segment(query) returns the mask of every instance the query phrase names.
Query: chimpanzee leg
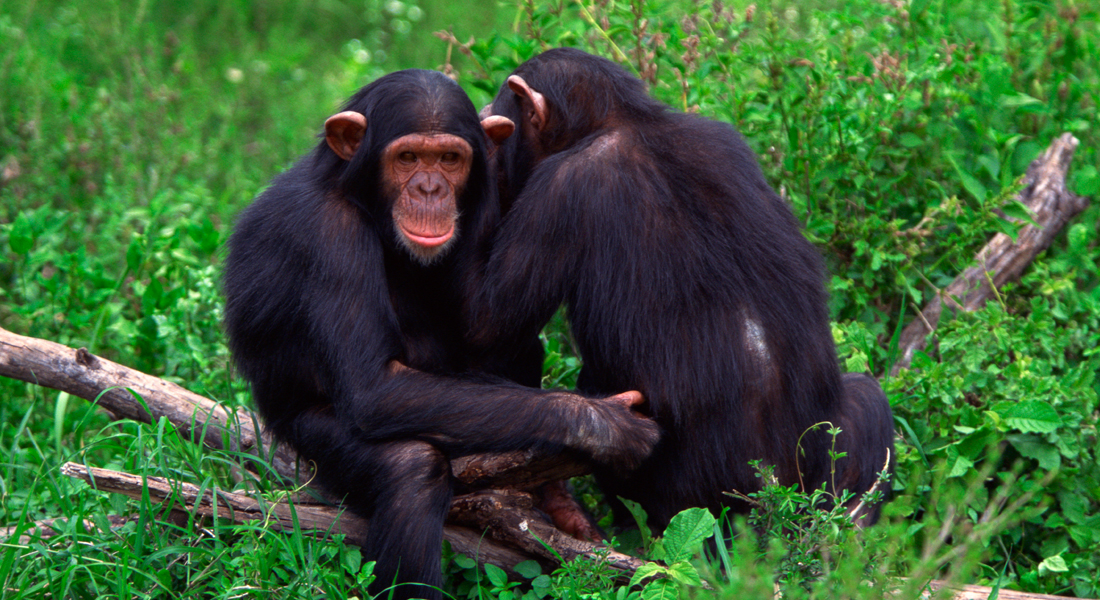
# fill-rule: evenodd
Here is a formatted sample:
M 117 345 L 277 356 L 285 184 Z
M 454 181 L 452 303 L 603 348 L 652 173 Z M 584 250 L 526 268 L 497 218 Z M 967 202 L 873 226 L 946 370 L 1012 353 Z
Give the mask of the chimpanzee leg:
M 878 520 L 882 503 L 861 504 L 862 495 L 876 485 L 880 473 L 887 467 L 892 474 L 895 461 L 893 442 L 894 432 L 892 412 L 886 397 L 878 383 L 872 377 L 862 374 L 848 373 L 843 376 L 842 384 L 843 394 L 840 411 L 832 420 L 842 431 L 836 439 L 837 451 L 847 453 L 846 457 L 838 461 L 836 484 L 838 488 L 850 491 L 856 495 L 846 505 L 856 510 L 853 516 L 860 525 L 871 525 Z M 890 490 L 887 482 L 877 488 L 885 497 Z
M 453 495 L 449 460 L 437 449 L 428 443 L 413 441 L 366 443 L 334 417 L 330 411 L 314 411 L 302 414 L 294 421 L 291 438 L 300 454 L 316 463 L 319 479 L 329 491 L 344 498 L 345 504 L 355 513 L 368 519 L 367 541 L 363 546 L 364 561 L 376 561 L 374 572 L 376 579 L 370 590 L 371 594 L 385 593 L 380 597 L 389 598 L 389 587 L 397 583 L 392 592 L 395 599 L 418 598 L 441 599 L 441 549 L 443 525 Z M 415 585 L 407 582 L 418 582 L 426 585 Z
M 437 599 L 442 598 L 441 549 L 444 520 L 449 510 L 452 496 L 450 463 L 444 455 L 430 444 L 413 441 L 387 443 L 380 458 L 381 464 L 376 480 L 372 482 L 374 509 L 368 524 L 368 539 L 363 548 L 365 559 L 377 561 L 374 572 L 377 578 L 370 591 L 373 595 L 383 592 L 382 598 L 391 597 L 388 588 L 395 583 L 400 584 L 392 590 L 394 599 L 418 598 Z M 417 582 L 425 585 L 416 585 L 407 582 Z

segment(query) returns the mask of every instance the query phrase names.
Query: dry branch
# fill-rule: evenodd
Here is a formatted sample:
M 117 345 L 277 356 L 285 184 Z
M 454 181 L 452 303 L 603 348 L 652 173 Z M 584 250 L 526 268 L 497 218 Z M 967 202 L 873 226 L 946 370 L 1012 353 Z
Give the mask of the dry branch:
M 192 440 L 217 449 L 232 448 L 256 455 L 263 448 L 266 460 L 291 482 L 309 482 L 309 467 L 301 463 L 290 448 L 275 445 L 257 429 L 255 419 L 247 410 L 229 411 L 214 401 L 167 382 L 91 354 L 84 349 L 74 349 L 49 341 L 17 335 L 0 328 L 0 375 L 60 390 L 96 403 L 117 419 L 126 418 L 147 422 L 163 417 Z M 478 527 L 478 531 L 458 525 L 448 525 L 444 536 L 456 550 L 508 569 L 523 560 L 550 556 L 542 546 L 532 554 L 532 532 L 548 543 L 563 557 L 595 556 L 599 545 L 578 541 L 557 531 L 530 505 L 518 503 L 519 492 L 512 492 L 507 500 L 497 501 L 487 492 L 475 498 L 457 498 L 451 516 L 465 525 Z M 496 487 L 532 489 L 546 482 L 584 474 L 588 467 L 567 456 L 537 456 L 528 451 L 502 454 L 469 456 L 454 460 L 451 467 L 462 490 Z M 346 534 L 349 542 L 361 543 L 366 535 L 366 521 L 348 513 L 338 518 L 339 508 L 294 502 L 303 529 Z M 246 519 L 271 518 L 283 529 L 290 522 L 290 508 L 284 504 L 264 505 L 250 496 L 218 492 L 219 498 L 226 502 L 220 514 Z M 218 505 L 209 500 L 198 500 L 198 487 L 147 477 L 153 499 L 174 499 L 187 509 L 209 517 Z M 140 498 L 142 478 L 95 469 L 97 488 Z M 641 563 L 624 555 L 615 555 L 613 566 L 631 572 L 630 564 Z M 65 465 L 66 474 L 89 480 L 76 470 L 84 467 Z M 477 532 L 491 527 L 495 541 L 485 539 Z M 508 515 L 494 514 L 498 510 L 514 511 Z M 518 529 L 521 522 L 529 524 L 529 529 Z M 140 403 L 127 389 L 141 397 Z M 272 459 L 271 448 L 279 448 Z M 507 532 L 509 525 L 518 528 Z
M 305 496 L 289 501 L 267 501 L 243 494 L 214 489 L 202 489 L 190 483 L 172 481 L 159 477 L 146 477 L 110 470 L 88 467 L 70 462 L 62 466 L 62 474 L 86 481 L 97 490 L 120 494 L 140 500 L 145 489 L 151 502 L 162 504 L 166 510 L 183 512 L 209 518 L 221 517 L 240 524 L 256 523 L 265 524 L 278 531 L 293 531 L 297 529 L 321 538 L 336 534 L 343 534 L 347 543 L 362 545 L 366 540 L 368 524 L 366 520 L 335 506 L 313 503 Z M 499 544 L 485 543 L 477 531 L 457 525 L 446 525 L 445 537 L 456 551 L 508 569 L 525 560 L 531 560 L 531 556 Z
M 922 598 L 933 598 L 931 597 L 948 598 L 955 600 L 986 600 L 992 597 L 993 589 L 985 586 L 971 585 L 956 585 L 941 581 L 932 581 L 929 585 L 933 593 L 943 590 L 950 595 L 941 594 L 934 596 L 930 593 L 923 594 Z M 998 600 L 1070 600 L 1066 597 L 1017 591 L 1003 589 L 999 589 L 997 593 Z
M 899 359 L 891 371 L 893 375 L 910 364 L 916 352 L 923 349 L 940 318 L 945 303 L 950 310 L 974 311 L 984 305 L 1006 282 L 1016 279 L 1038 254 L 1047 248 L 1065 225 L 1088 206 L 1088 200 L 1071 193 L 1065 185 L 1069 166 L 1079 142 L 1068 132 L 1054 141 L 1029 167 L 1024 179 L 1024 188 L 1016 198 L 1029 209 L 1034 223 L 1021 227 L 1015 242 L 1006 234 L 998 233 L 976 255 L 976 265 L 968 268 L 921 310 L 920 314 L 902 332 L 899 343 Z
M 184 435 L 211 448 L 239 450 L 250 454 L 263 456 L 280 475 L 294 483 L 305 483 L 311 479 L 309 466 L 299 461 L 292 449 L 274 444 L 270 438 L 259 430 L 256 417 L 246 410 L 231 411 L 218 403 L 171 383 L 91 354 L 84 348 L 76 349 L 49 341 L 18 335 L 0 328 L 0 375 L 66 392 L 93 402 L 118 419 L 131 419 L 145 423 L 163 417 Z M 589 468 L 582 462 L 568 456 L 537 456 L 531 452 L 465 456 L 453 462 L 452 469 L 461 485 L 468 489 L 491 487 L 511 487 L 531 490 L 545 482 L 586 474 Z M 128 390 L 132 390 L 143 400 L 139 403 Z

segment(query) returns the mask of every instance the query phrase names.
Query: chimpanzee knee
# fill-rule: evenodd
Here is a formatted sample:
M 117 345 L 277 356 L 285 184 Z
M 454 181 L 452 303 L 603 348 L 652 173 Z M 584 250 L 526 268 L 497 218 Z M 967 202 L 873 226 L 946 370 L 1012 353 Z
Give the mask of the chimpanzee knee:
M 840 409 L 835 424 L 842 430 L 837 439 L 837 450 L 847 454 L 837 464 L 840 476 L 837 482 L 838 487 L 852 492 L 855 496 L 846 504 L 860 508 L 853 515 L 861 524 L 868 525 L 878 520 L 882 502 L 860 504 L 863 495 L 876 486 L 883 471 L 892 473 L 896 459 L 893 452 L 893 439 L 894 433 L 892 413 L 888 400 L 876 380 L 866 374 L 848 373 L 843 375 Z M 885 496 L 890 492 L 889 483 L 885 482 L 875 488 Z

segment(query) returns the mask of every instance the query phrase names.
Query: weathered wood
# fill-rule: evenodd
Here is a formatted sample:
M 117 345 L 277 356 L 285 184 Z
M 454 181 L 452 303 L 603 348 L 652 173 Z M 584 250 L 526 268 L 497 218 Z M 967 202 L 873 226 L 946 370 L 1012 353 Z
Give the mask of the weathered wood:
M 953 600 L 988 600 L 994 589 L 990 587 L 975 585 L 956 585 L 941 581 L 932 581 L 928 587 L 932 590 L 921 595 L 923 599 L 936 598 L 949 598 Z M 997 600 L 1070 600 L 1067 597 L 1002 589 L 997 590 Z M 943 593 L 933 595 L 933 592 L 942 592 Z
M 319 503 L 304 495 L 267 500 L 244 494 L 216 489 L 201 489 L 193 484 L 85 466 L 70 462 L 61 467 L 63 475 L 87 481 L 95 489 L 141 499 L 145 493 L 152 502 L 162 504 L 166 510 L 179 511 L 207 518 L 223 518 L 239 524 L 263 523 L 277 531 L 300 531 L 321 538 L 342 533 L 347 543 L 362 545 L 368 537 L 368 521 L 337 506 Z M 555 564 L 553 555 L 535 541 L 532 534 L 560 550 L 563 557 L 596 556 L 597 545 L 575 540 L 555 529 L 542 514 L 534 510 L 530 497 L 520 492 L 499 492 L 504 501 L 494 502 L 494 493 L 480 493 L 476 498 L 458 497 L 451 511 L 452 520 L 444 527 L 444 537 L 457 552 L 509 570 L 522 561 L 536 559 L 548 566 Z M 623 565 L 624 573 L 631 573 L 641 561 L 613 552 L 615 566 Z M 487 529 L 493 534 L 488 537 L 479 533 Z M 520 522 L 529 524 L 529 528 L 521 528 Z M 529 551 L 537 545 L 539 552 Z
M 603 546 L 578 540 L 560 531 L 540 512 L 535 509 L 533 498 L 524 492 L 513 490 L 484 490 L 455 498 L 447 522 L 467 525 L 478 530 L 484 530 L 489 538 L 532 555 L 554 562 L 556 555 L 567 561 L 583 556 L 595 560 L 603 561 L 617 574 L 617 578 L 625 582 L 646 562 Z
M 1007 282 L 1018 278 L 1026 267 L 1047 247 L 1070 220 L 1088 206 L 1088 199 L 1076 196 L 1066 188 L 1066 179 L 1069 167 L 1079 141 L 1067 132 L 1055 140 L 1029 167 L 1025 176 L 1024 187 L 1016 198 L 1029 209 L 1033 222 L 1022 226 L 1015 242 L 1006 234 L 998 233 L 977 253 L 974 266 L 967 269 L 932 299 L 903 331 L 899 341 L 899 358 L 892 370 L 892 375 L 909 366 L 916 352 L 923 349 L 939 321 L 945 305 L 950 310 L 973 311 L 981 307 Z
M 69 519 L 62 517 L 39 520 L 23 527 L 15 526 L 0 528 L 0 541 L 4 540 L 22 545 L 26 545 L 35 539 L 43 540 L 51 538 L 62 532 L 67 525 Z M 135 517 L 110 515 L 106 517 L 112 528 L 120 527 L 134 520 Z M 81 524 L 84 530 L 93 530 L 97 525 L 90 520 L 84 520 Z M 18 533 L 19 538 L 10 539 Z
M 254 455 L 261 454 L 274 470 L 290 482 L 302 484 L 312 480 L 312 470 L 308 464 L 300 460 L 291 448 L 277 444 L 258 427 L 258 419 L 246 409 L 232 411 L 216 402 L 171 383 L 91 354 L 85 348 L 75 349 L 50 341 L 18 335 L 0 328 L 0 375 L 66 392 L 97 404 L 117 419 L 131 419 L 147 423 L 163 417 L 186 436 L 211 448 L 240 450 Z M 544 483 L 588 473 L 590 468 L 580 459 L 566 455 L 538 456 L 531 452 L 476 455 L 455 459 L 452 469 L 461 486 L 467 489 L 502 487 L 533 489 Z M 143 400 L 139 403 L 128 390 L 132 390 Z
M 212 448 L 225 448 L 227 440 L 235 450 L 248 450 L 257 447 L 258 436 L 251 420 L 243 411 L 235 413 L 211 400 L 193 393 L 175 384 L 145 374 L 91 354 L 85 348 L 75 349 L 50 341 L 17 335 L 0 328 L 0 375 L 59 390 L 92 401 L 118 419 L 130 419 L 147 423 L 159 417 L 167 417 L 182 432 Z M 128 388 L 143 398 L 155 398 L 148 411 L 134 399 Z

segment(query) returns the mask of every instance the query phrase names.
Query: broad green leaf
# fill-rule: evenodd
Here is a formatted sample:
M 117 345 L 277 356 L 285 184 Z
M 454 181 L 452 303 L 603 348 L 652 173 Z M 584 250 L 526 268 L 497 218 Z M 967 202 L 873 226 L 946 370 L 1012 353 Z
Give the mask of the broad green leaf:
M 971 174 L 960 167 L 954 159 L 948 159 L 954 168 L 964 188 L 976 199 L 983 204 L 988 194 L 983 184 Z
M 1016 404 L 1003 414 L 1006 424 L 1025 433 L 1049 433 L 1053 432 L 1062 425 L 1062 420 L 1055 409 L 1045 402 L 1038 400 L 1026 400 Z
M 1084 196 L 1093 196 L 1100 192 L 1100 173 L 1094 165 L 1083 165 L 1075 174 L 1075 185 L 1077 194 Z
M 1061 463 L 1061 455 L 1056 447 L 1033 434 L 1013 434 L 1005 437 L 1022 456 L 1038 461 L 1040 468 L 1048 471 L 1059 467 Z
M 948 474 L 948 477 L 960 477 L 965 474 L 974 466 L 974 462 L 968 458 L 960 455 L 954 462 Z
M 674 563 L 690 558 L 697 546 L 712 535 L 715 520 L 708 510 L 701 508 L 692 508 L 681 512 L 673 517 L 665 531 L 663 538 L 666 562 Z

